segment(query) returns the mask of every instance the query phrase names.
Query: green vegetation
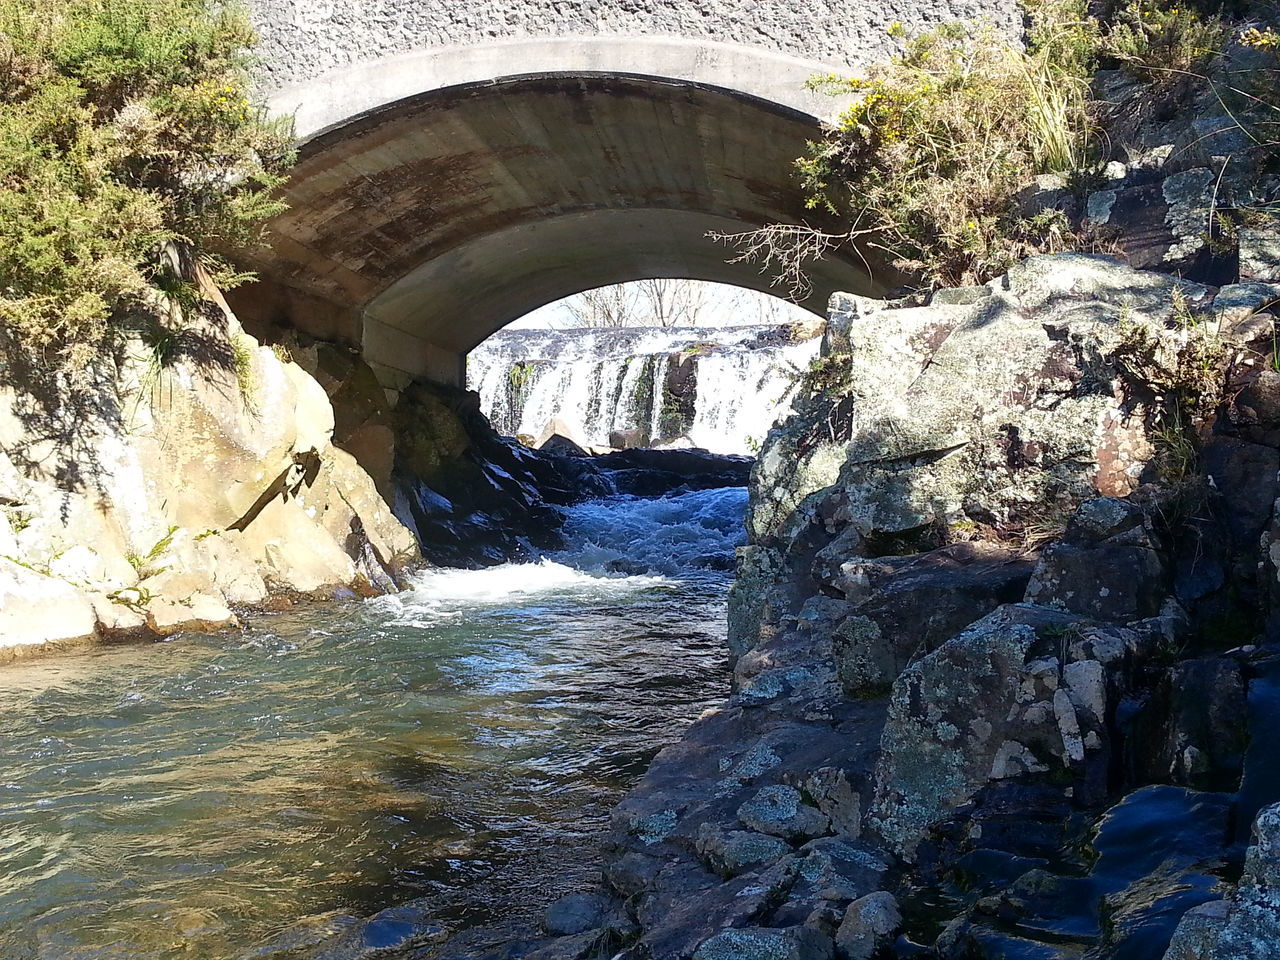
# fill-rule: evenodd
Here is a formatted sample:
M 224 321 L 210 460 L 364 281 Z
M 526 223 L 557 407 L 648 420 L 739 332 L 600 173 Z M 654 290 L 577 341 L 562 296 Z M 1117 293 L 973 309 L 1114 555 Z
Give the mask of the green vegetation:
M 180 527 L 171 525 L 166 534 L 152 546 L 148 552 L 144 555 L 130 553 L 125 557 L 138 574 L 141 580 L 154 575 L 167 568 L 157 568 L 156 563 L 159 559 L 172 545 L 174 538 Z
M 243 280 L 226 261 L 227 250 L 256 242 L 262 222 L 283 208 L 274 194 L 290 161 L 290 126 L 268 119 L 264 106 L 250 95 L 249 54 L 254 38 L 248 19 L 237 6 L 193 0 L 0 0 L 0 249 L 0 332 L 31 360 L 80 369 L 122 329 L 147 329 L 198 302 L 193 283 L 199 266 L 222 288 Z M 180 270 L 165 252 L 178 249 Z
M 909 40 L 903 54 L 861 78 L 823 77 L 813 85 L 833 94 L 858 96 L 825 140 L 814 144 L 798 166 L 813 205 L 849 218 L 855 232 L 869 236 L 899 269 L 932 285 L 958 285 L 987 279 L 1017 259 L 1040 250 L 1078 245 L 1064 217 L 1056 211 L 1025 218 L 1019 214 L 1013 193 L 1042 173 L 1070 176 L 1087 165 L 1092 149 L 1092 121 L 1088 107 L 1088 83 L 1092 74 L 1096 27 L 1073 0 L 1047 0 L 1037 5 L 1027 47 L 1023 50 L 999 38 L 991 29 L 950 25 Z
M 796 163 L 812 208 L 836 217 L 848 230 L 829 233 L 803 226 L 777 224 L 748 234 L 717 237 L 739 245 L 740 259 L 755 262 L 798 295 L 807 293 L 802 265 L 853 239 L 871 262 L 888 262 L 913 286 L 928 288 L 984 282 L 1031 253 L 1106 248 L 1107 237 L 1079 228 L 1063 210 L 1095 187 L 1110 146 L 1104 128 L 1188 108 L 1192 97 L 1210 91 L 1253 145 L 1280 158 L 1280 35 L 1274 27 L 1274 11 L 1245 2 L 1253 21 L 1233 27 L 1217 8 L 1151 0 L 1121 0 L 1093 18 L 1083 0 L 1025 0 L 1029 27 L 1024 46 L 1010 43 L 988 27 L 950 24 L 906 40 L 902 54 L 861 77 L 827 76 L 810 81 L 813 88 L 854 100 L 826 135 Z M 1092 86 L 1097 70 L 1121 68 L 1142 83 L 1124 104 L 1094 102 Z M 1061 199 L 1044 203 L 1027 202 L 1024 189 Z M 901 37 L 907 32 L 896 23 L 890 33 Z

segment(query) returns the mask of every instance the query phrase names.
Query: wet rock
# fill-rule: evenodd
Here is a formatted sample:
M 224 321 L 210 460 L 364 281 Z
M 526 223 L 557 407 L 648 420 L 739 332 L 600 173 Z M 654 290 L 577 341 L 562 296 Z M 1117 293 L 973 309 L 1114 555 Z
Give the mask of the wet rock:
M 430 921 L 423 905 L 412 902 L 384 910 L 357 924 L 349 931 L 326 943 L 308 956 L 308 960 L 368 960 L 417 945 L 442 941 L 449 935 L 446 929 Z
M 819 809 L 805 804 L 799 790 L 785 785 L 772 785 L 762 789 L 737 809 L 738 819 L 749 829 L 791 840 L 803 841 L 829 833 L 831 829 L 831 821 Z
M 838 955 L 847 960 L 870 960 L 880 951 L 893 942 L 894 936 L 903 922 L 896 898 L 888 892 L 880 891 L 861 898 L 849 906 L 835 936 Z
M 659 495 L 677 489 L 712 489 L 747 485 L 753 461 L 743 456 L 714 454 L 698 449 L 626 449 L 595 458 L 594 464 L 612 477 L 619 492 L 639 496 Z
M 722 832 L 709 824 L 703 824 L 697 843 L 697 851 L 709 868 L 724 877 L 731 878 L 755 868 L 773 863 L 794 852 L 790 845 L 776 837 L 753 832 L 741 831 Z
M 596 929 L 602 925 L 610 908 L 609 900 L 598 893 L 578 893 L 563 897 L 550 905 L 544 914 L 543 927 L 549 933 L 555 936 L 572 936 Z
M 700 944 L 693 956 L 693 960 L 831 960 L 833 949 L 831 939 L 814 930 L 805 927 L 775 928 L 748 927 L 719 933 Z
M 640 940 L 640 947 L 653 960 L 681 960 L 693 954 L 701 944 L 725 929 L 746 927 L 763 918 L 785 899 L 795 879 L 796 863 L 789 858 L 763 871 L 743 875 L 726 883 L 697 890 L 694 897 L 689 890 L 673 889 L 668 896 L 641 905 L 640 920 L 645 931 Z
M 1247 852 L 1244 872 L 1237 890 L 1228 900 L 1224 918 L 1221 906 L 1204 907 L 1200 912 L 1185 917 L 1171 946 L 1198 960 L 1236 960 L 1244 957 L 1271 960 L 1280 956 L 1280 817 L 1280 803 L 1266 808 L 1259 813 L 1254 823 L 1252 844 Z M 1181 956 L 1174 954 L 1166 960 L 1182 960 Z
M 598 929 L 556 939 L 523 955 L 524 960 L 582 960 L 596 955 L 603 936 Z
M 1241 774 L 1244 749 L 1248 742 L 1247 721 L 1248 716 L 1245 686 L 1239 662 L 1228 657 L 1187 661 L 1176 665 L 1168 673 L 1161 694 L 1168 711 L 1168 724 L 1165 736 L 1158 749 L 1159 765 L 1157 771 L 1175 782 L 1200 789 L 1236 789 Z
M 636 853 L 628 853 L 606 864 L 605 871 L 605 879 L 609 886 L 624 897 L 629 897 L 642 893 L 650 888 L 662 867 L 662 860 Z

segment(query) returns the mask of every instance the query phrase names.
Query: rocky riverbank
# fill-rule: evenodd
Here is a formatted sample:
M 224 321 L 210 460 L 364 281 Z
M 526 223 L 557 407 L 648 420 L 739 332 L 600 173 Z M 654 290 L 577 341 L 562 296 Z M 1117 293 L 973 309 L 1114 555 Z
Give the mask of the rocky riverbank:
M 837 300 L 825 358 L 794 418 L 771 433 L 753 477 L 749 533 L 731 603 L 736 662 L 733 697 L 662 754 L 615 813 L 603 887 L 552 906 L 545 923 L 552 940 L 477 932 L 411 953 L 413 957 L 856 958 L 926 955 L 954 960 L 991 957 L 1272 957 L 1280 940 L 1280 906 L 1272 894 L 1279 795 L 1268 731 L 1277 707 L 1270 601 L 1278 585 L 1273 551 L 1280 416 L 1271 357 L 1275 286 L 1251 284 L 1214 288 L 1129 268 L 1105 257 L 1035 257 L 985 287 L 935 296 L 929 305 L 896 307 L 848 297 Z
M 310 599 L 354 598 L 399 590 L 413 565 L 480 566 L 530 559 L 559 546 L 564 506 L 616 491 L 644 495 L 745 484 L 751 461 L 687 450 L 625 452 L 598 458 L 531 450 L 497 434 L 480 412 L 477 394 L 418 381 L 391 400 L 361 357 L 337 345 L 271 329 L 248 335 L 215 291 L 207 287 L 207 308 L 184 319 L 182 333 L 154 343 L 137 337 L 79 381 L 25 375 L 18 363 L 0 394 L 0 658 L 98 640 L 149 640 L 187 630 L 208 631 L 237 625 L 244 613 Z
M 396 589 L 405 568 L 419 557 L 413 536 L 395 517 L 365 464 L 375 464 L 360 445 L 362 424 L 340 424 L 331 395 L 342 383 L 300 363 L 246 334 L 213 290 L 205 310 L 187 316 L 181 332 L 158 342 L 129 340 L 116 357 L 104 357 L 77 383 L 56 376 L 27 378 L 15 360 L 0 394 L 0 652 L 7 654 L 64 643 L 164 636 L 183 629 L 213 629 L 237 623 L 237 611 L 303 596 L 366 595 Z M 346 450 L 333 441 L 338 430 L 353 441 Z

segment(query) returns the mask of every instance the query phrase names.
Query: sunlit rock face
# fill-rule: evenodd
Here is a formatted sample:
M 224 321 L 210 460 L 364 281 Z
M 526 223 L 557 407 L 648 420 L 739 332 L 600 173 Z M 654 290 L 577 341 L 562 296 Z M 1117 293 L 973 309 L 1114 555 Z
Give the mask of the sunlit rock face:
M 13 598 L 0 606 L 0 646 L 13 649 L 115 636 L 162 636 L 184 629 L 211 629 L 237 623 L 236 609 L 263 603 L 271 593 L 332 596 L 335 591 L 377 592 L 394 588 L 402 569 L 419 555 L 412 535 L 396 520 L 374 481 L 354 457 L 333 444 L 335 412 L 324 387 L 285 352 L 269 349 L 245 334 L 230 312 L 220 309 L 190 323 L 170 356 L 162 357 L 138 340 L 125 345 L 119 369 L 97 368 L 78 386 L 55 379 L 12 382 L 0 394 L 0 552 L 0 592 Z

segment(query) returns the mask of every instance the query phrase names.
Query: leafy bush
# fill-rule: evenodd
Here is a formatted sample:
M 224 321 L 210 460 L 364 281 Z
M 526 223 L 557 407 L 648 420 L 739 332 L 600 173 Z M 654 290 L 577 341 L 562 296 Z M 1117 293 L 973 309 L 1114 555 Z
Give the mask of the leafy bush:
M 226 287 L 241 279 L 227 265 L 226 250 L 255 242 L 262 222 L 283 208 L 275 193 L 291 160 L 289 125 L 269 119 L 263 105 L 250 94 L 249 53 L 255 39 L 247 17 L 238 8 L 203 0 L 0 0 L 0 249 L 0 332 L 32 358 L 80 367 L 120 328 L 163 315 L 169 302 L 191 300 L 189 277 L 177 276 L 163 248 L 172 243 Z
M 1228 34 L 1227 28 L 1218 16 L 1204 14 L 1190 6 L 1167 5 L 1156 0 L 1138 0 L 1119 11 L 1102 44 L 1101 53 L 1117 60 L 1137 78 L 1160 85 L 1171 84 L 1188 75 L 1199 75 L 1221 50 Z
M 896 266 L 930 284 L 952 285 L 984 280 L 1029 253 L 1071 242 L 1065 219 L 1051 212 L 1030 220 L 1020 217 L 1013 192 L 1041 173 L 1070 173 L 1087 165 L 1092 135 L 1087 96 L 1097 29 L 1072 0 L 1052 0 L 1040 5 L 1026 49 L 1009 44 L 990 29 L 951 25 L 911 39 L 903 54 L 863 78 L 823 78 L 814 85 L 831 93 L 858 96 L 827 137 L 798 164 L 812 203 L 849 216 L 855 232 L 865 232 L 888 253 Z
M 804 265 L 853 240 L 866 252 L 880 251 L 912 283 L 923 288 L 984 282 L 1031 253 L 1097 248 L 1106 238 L 1078 231 L 1056 204 L 1019 203 L 1019 192 L 1037 182 L 1048 193 L 1055 189 L 1080 196 L 1095 184 L 1108 142 L 1101 128 L 1121 135 L 1159 115 L 1200 108 L 1194 98 L 1213 95 L 1252 143 L 1251 154 L 1280 158 L 1280 35 L 1275 26 L 1275 5 L 1240 1 L 1232 7 L 1234 17 L 1252 17 L 1231 45 L 1232 32 L 1217 0 L 1178 5 L 1172 0 L 1113 0 L 1100 18 L 1091 17 L 1085 0 L 1024 0 L 1029 22 L 1024 45 L 1010 43 L 989 28 L 950 24 L 908 40 L 901 55 L 859 77 L 828 76 L 812 80 L 813 87 L 855 100 L 797 165 L 812 206 L 842 219 L 848 229 L 822 232 L 803 225 L 777 224 L 743 234 L 715 236 L 739 247 L 738 261 L 754 262 L 799 298 L 809 294 Z M 1144 83 L 1122 103 L 1093 102 L 1091 88 L 1097 68 L 1119 66 Z M 1226 49 L 1244 56 L 1222 57 Z M 906 34 L 896 23 L 890 33 Z

